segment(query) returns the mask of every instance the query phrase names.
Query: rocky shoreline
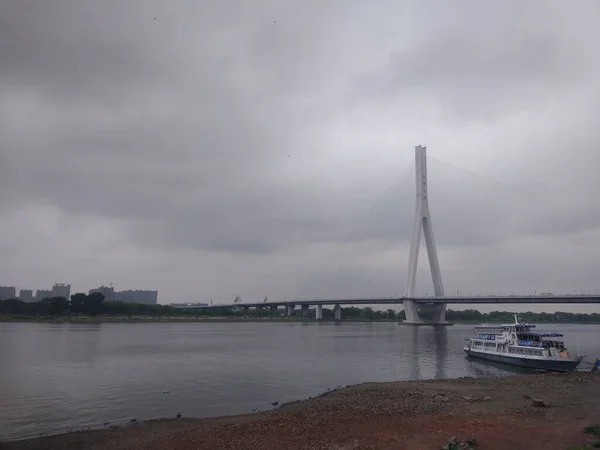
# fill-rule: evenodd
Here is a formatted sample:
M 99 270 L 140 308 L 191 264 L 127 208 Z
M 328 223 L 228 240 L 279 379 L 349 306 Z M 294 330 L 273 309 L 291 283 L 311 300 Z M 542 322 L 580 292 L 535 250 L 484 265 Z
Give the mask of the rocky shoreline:
M 453 438 L 457 442 L 475 439 L 481 449 L 560 450 L 584 445 L 592 439 L 583 432 L 584 427 L 600 423 L 600 373 L 570 373 L 566 374 L 542 374 L 511 376 L 502 378 L 437 380 L 363 384 L 329 392 L 313 399 L 285 404 L 272 411 L 246 415 L 206 419 L 182 419 L 150 421 L 123 428 L 79 432 L 0 444 L 1 450 L 82 449 L 208 450 L 229 449 L 331 449 L 340 450 L 363 449 L 441 449 Z

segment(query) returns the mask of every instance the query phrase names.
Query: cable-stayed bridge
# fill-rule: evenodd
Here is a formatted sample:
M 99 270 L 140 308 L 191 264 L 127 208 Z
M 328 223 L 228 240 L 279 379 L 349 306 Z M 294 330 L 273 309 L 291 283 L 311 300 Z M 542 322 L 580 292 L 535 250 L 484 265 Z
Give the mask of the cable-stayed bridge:
M 549 293 L 536 295 L 459 295 L 453 296 L 445 295 L 435 241 L 429 203 L 426 147 L 416 146 L 414 170 L 415 178 L 415 195 L 412 237 L 408 261 L 405 296 L 387 297 L 343 298 L 314 298 L 279 301 L 248 302 L 242 302 L 238 296 L 233 303 L 205 306 L 206 309 L 241 308 L 269 308 L 273 310 L 283 307 L 290 316 L 296 307 L 300 307 L 303 314 L 307 314 L 311 306 L 316 307 L 316 320 L 323 319 L 322 306 L 334 306 L 334 318 L 341 321 L 342 305 L 403 305 L 406 317 L 405 323 L 419 325 L 424 324 L 419 314 L 419 306 L 428 305 L 433 311 L 433 320 L 429 324 L 446 324 L 445 315 L 447 305 L 458 304 L 600 304 L 600 294 L 553 295 Z M 433 285 L 434 296 L 416 296 L 416 287 L 417 269 L 421 237 L 424 237 Z M 447 164 L 437 160 L 430 159 L 442 167 Z M 445 186 L 445 189 L 451 190 L 453 186 Z

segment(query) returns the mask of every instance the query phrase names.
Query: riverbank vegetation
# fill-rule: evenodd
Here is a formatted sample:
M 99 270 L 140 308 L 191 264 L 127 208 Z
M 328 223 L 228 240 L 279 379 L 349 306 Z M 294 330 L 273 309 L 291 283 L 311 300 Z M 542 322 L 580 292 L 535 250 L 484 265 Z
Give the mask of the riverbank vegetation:
M 259 309 L 252 308 L 246 309 L 242 307 L 236 310 L 228 309 L 175 308 L 169 305 L 114 302 L 107 302 L 101 293 L 86 294 L 78 293 L 71 296 L 70 300 L 60 297 L 49 298 L 36 302 L 26 302 L 16 299 L 0 300 L 0 320 L 41 320 L 48 321 L 83 320 L 90 318 L 97 320 L 120 320 L 165 319 L 169 318 L 194 320 L 207 319 L 286 319 L 283 310 Z M 525 312 L 517 314 L 521 320 L 533 323 L 600 323 L 600 314 L 596 313 L 589 314 L 564 312 L 546 313 Z M 498 311 L 483 313 L 474 309 L 459 311 L 449 309 L 446 313 L 447 321 L 454 323 L 509 323 L 514 320 L 512 312 Z M 401 321 L 405 319 L 404 311 L 397 312 L 393 309 L 375 310 L 370 307 L 359 308 L 355 307 L 344 307 L 342 311 L 343 320 L 380 321 Z M 290 319 L 315 319 L 315 312 L 314 308 L 304 312 L 297 308 Z M 431 319 L 433 310 L 423 306 L 420 310 L 421 317 L 425 320 Z M 332 309 L 323 307 L 323 320 L 333 320 L 334 314 Z
M 174 315 L 180 315 L 178 310 L 167 305 L 114 302 L 104 301 L 104 296 L 100 293 L 93 293 L 88 295 L 83 293 L 76 293 L 68 300 L 63 297 L 46 298 L 37 302 L 26 302 L 16 299 L 0 300 L 0 316 L 27 317 L 43 317 L 58 318 L 84 316 L 90 317 L 107 316 L 145 316 L 156 317 Z

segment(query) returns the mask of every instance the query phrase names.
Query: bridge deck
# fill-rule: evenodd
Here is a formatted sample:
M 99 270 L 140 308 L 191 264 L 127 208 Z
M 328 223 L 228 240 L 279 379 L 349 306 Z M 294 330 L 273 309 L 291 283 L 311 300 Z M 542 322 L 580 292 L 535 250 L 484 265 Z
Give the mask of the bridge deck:
M 313 306 L 320 305 L 324 306 L 347 305 L 400 304 L 405 300 L 412 300 L 418 304 L 437 304 L 444 303 L 449 305 L 456 304 L 600 304 L 600 295 L 555 295 L 549 296 L 534 295 L 530 296 L 475 296 L 415 297 L 356 299 L 321 299 L 286 301 L 276 302 L 277 301 L 254 303 L 236 303 L 205 306 L 200 308 L 213 309 L 241 307 L 292 306 L 299 306 L 306 305 Z

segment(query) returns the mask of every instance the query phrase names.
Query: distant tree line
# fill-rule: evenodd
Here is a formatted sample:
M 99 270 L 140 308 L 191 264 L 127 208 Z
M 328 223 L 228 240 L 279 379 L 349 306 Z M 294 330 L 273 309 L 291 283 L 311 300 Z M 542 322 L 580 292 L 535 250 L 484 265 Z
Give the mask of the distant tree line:
M 154 316 L 175 315 L 176 309 L 165 305 L 116 302 L 105 302 L 103 293 L 95 293 L 89 294 L 78 293 L 71 295 L 70 301 L 63 297 L 46 298 L 36 302 L 27 302 L 17 299 L 0 300 L 0 314 L 16 316 L 20 315 L 29 316 L 74 316 L 78 315 L 87 316 L 109 315 L 114 316 L 118 315 L 125 316 Z
M 488 313 L 482 313 L 478 310 L 468 309 L 470 310 L 459 311 L 447 310 L 446 315 L 446 319 L 451 322 L 475 322 L 510 323 L 514 322 L 514 314 L 516 314 L 520 320 L 531 323 L 600 323 L 600 314 L 596 313 L 580 313 L 562 312 L 548 313 L 544 312 L 538 313 L 531 312 L 517 313 L 502 311 L 495 311 Z
M 27 302 L 17 299 L 8 299 L 0 301 L 0 314 L 9 315 L 23 315 L 58 316 L 65 315 L 69 308 L 70 302 L 63 297 L 53 297 L 51 298 L 45 298 L 37 302 Z
M 25 302 L 18 299 L 0 300 L 0 315 L 11 316 L 53 316 L 57 317 L 84 316 L 139 316 L 162 317 L 175 316 L 244 318 L 242 317 L 273 318 L 283 317 L 283 309 L 273 310 L 267 307 L 262 309 L 246 309 L 242 307 L 235 310 L 227 308 L 220 309 L 174 308 L 168 305 L 115 302 L 106 302 L 102 293 L 76 293 L 68 300 L 62 297 L 46 298 L 37 302 Z M 534 323 L 600 323 L 600 314 L 596 313 L 589 314 L 564 312 L 548 313 L 518 312 L 519 319 Z M 446 318 L 449 322 L 498 323 L 510 323 L 514 321 L 513 312 L 495 311 L 486 314 L 474 309 L 458 311 L 447 309 Z M 405 317 L 404 311 L 397 312 L 391 308 L 383 311 L 367 307 L 362 308 L 348 307 L 342 309 L 342 318 L 348 320 L 388 320 L 403 321 Z M 418 310 L 422 320 L 431 320 L 434 312 L 433 307 L 423 306 Z M 334 311 L 329 308 L 323 308 L 323 316 L 325 320 L 334 318 Z M 314 308 L 303 313 L 309 318 L 315 318 L 316 313 Z M 293 317 L 302 317 L 303 312 L 298 308 L 293 312 Z

